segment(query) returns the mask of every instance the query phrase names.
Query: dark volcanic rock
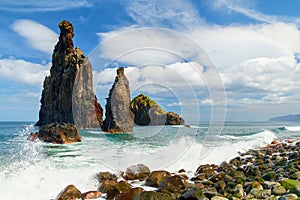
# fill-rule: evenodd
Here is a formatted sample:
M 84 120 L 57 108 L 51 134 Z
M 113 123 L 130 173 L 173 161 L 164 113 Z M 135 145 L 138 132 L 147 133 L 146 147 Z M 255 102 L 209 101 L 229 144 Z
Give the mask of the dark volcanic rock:
M 103 121 L 102 130 L 106 132 L 113 133 L 126 133 L 133 132 L 133 124 L 134 126 L 133 114 L 130 108 L 130 94 L 129 83 L 124 73 L 124 68 L 120 67 L 122 68 L 118 68 L 116 77 L 113 85 L 109 92 L 109 95 L 107 99 L 105 116 L 105 120 Z
M 168 113 L 160 106 L 157 103 L 147 96 L 143 94 L 141 94 L 137 96 L 131 101 L 131 107 L 132 111 L 134 114 L 134 120 L 135 124 L 142 126 L 151 125 L 180 125 L 184 124 L 184 120 L 183 119 L 179 117 L 179 115 L 173 112 L 168 112 Z
M 53 143 L 58 144 L 67 144 L 81 141 L 81 137 L 77 130 L 76 126 L 72 124 L 62 123 L 51 123 L 42 127 L 37 134 L 39 136 L 37 136 L 41 141 Z
M 44 81 L 41 102 L 41 108 L 39 114 L 39 119 L 36 125 L 39 126 L 43 126 L 47 124 L 55 122 L 76 124 L 78 128 L 85 128 L 100 127 L 102 120 L 102 110 L 93 91 L 92 70 L 91 65 L 86 57 L 79 48 L 74 49 L 73 40 L 74 32 L 72 24 L 69 22 L 64 20 L 59 23 L 60 32 L 59 40 L 55 47 L 52 57 L 52 66 L 50 70 L 50 76 L 46 77 Z

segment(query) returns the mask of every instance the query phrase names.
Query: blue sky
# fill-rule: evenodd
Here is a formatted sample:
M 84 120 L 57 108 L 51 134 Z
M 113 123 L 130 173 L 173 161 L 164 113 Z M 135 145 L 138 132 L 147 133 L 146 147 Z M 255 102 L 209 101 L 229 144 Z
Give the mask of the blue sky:
M 157 1 L 66 0 L 56 1 L 46 0 L 38 2 L 33 0 L 14 1 L 5 0 L 0 2 L 0 83 L 0 120 L 19 120 L 36 121 L 38 117 L 39 103 L 44 77 L 48 75 L 51 64 L 51 55 L 59 34 L 58 23 L 64 19 L 72 22 L 75 28 L 74 42 L 91 60 L 94 70 L 94 86 L 99 100 L 104 108 L 107 94 L 115 75 L 115 66 L 124 65 L 131 84 L 132 94 L 145 93 L 163 105 L 165 109 L 181 113 L 185 118 L 194 119 L 200 118 L 207 120 L 214 116 L 218 119 L 235 120 L 263 120 L 279 115 L 300 113 L 300 84 L 299 80 L 300 74 L 299 56 L 300 52 L 300 14 L 298 10 L 300 2 L 296 0 L 285 1 L 279 0 L 191 0 Z M 199 47 L 206 52 L 206 59 L 215 64 L 211 70 L 191 59 L 184 59 L 178 55 L 190 55 L 192 51 L 200 52 Z M 135 49 L 135 53 L 119 57 L 122 51 Z M 139 45 L 146 45 L 147 49 L 136 51 Z M 171 49 L 179 54 L 170 56 Z M 161 51 L 161 46 L 170 51 Z M 108 63 L 118 57 L 110 66 Z

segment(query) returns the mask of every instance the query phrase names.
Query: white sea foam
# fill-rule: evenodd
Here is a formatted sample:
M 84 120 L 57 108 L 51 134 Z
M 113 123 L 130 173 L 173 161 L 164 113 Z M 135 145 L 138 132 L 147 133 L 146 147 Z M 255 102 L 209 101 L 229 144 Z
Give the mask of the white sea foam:
M 295 132 L 300 131 L 300 126 L 286 126 L 285 128 L 286 130 Z
M 28 153 L 23 155 L 23 163 L 30 163 L 29 161 L 33 159 L 32 164 L 25 164 L 21 170 L 14 168 L 8 172 L 12 173 L 8 178 L 0 174 L 0 193 L 1 199 L 39 199 L 44 200 L 54 199 L 59 192 L 69 184 L 73 184 L 82 192 L 96 190 L 99 186 L 94 176 L 97 172 L 106 171 L 116 172 L 120 170 L 124 170 L 128 167 L 135 164 L 142 163 L 150 167 L 151 170 L 165 169 L 172 172 L 176 172 L 180 169 L 184 169 L 189 172 L 194 172 L 200 164 L 212 163 L 219 164 L 232 158 L 238 155 L 238 151 L 243 151 L 265 145 L 276 139 L 276 135 L 272 132 L 267 130 L 252 135 L 236 137 L 232 136 L 214 141 L 201 141 L 196 142 L 193 138 L 187 137 L 182 137 L 170 143 L 166 146 L 154 146 L 147 144 L 137 144 L 135 140 L 115 142 L 105 138 L 84 138 L 83 144 L 65 145 L 48 145 L 37 143 L 27 143 L 21 151 L 24 152 L 29 149 Z M 45 149 L 53 154 L 46 156 L 44 155 Z M 34 146 L 30 151 L 30 145 Z M 16 162 L 21 162 L 17 159 Z

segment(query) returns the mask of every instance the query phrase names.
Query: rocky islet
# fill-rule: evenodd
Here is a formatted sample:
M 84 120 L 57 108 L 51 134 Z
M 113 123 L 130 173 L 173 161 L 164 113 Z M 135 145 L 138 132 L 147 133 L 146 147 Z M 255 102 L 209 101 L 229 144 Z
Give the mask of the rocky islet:
M 170 125 L 183 124 L 184 120 L 180 118 L 178 114 L 171 112 L 166 113 L 158 104 L 147 106 L 143 111 L 143 108 L 136 110 L 132 107 L 137 97 L 131 101 L 130 96 L 129 81 L 125 75 L 123 66 L 117 69 L 117 75 L 108 96 L 106 106 L 105 119 L 103 122 L 103 110 L 93 90 L 93 76 L 92 67 L 88 59 L 78 47 L 74 48 L 73 38 L 74 36 L 74 28 L 71 22 L 64 20 L 59 23 L 60 33 L 59 40 L 55 46 L 52 56 L 52 65 L 50 71 L 50 76 L 47 76 L 44 81 L 41 99 L 41 107 L 39 113 L 39 119 L 36 125 L 41 127 L 38 133 L 33 133 L 29 136 L 29 140 L 34 140 L 38 138 L 42 141 L 63 144 L 82 141 L 78 130 L 90 128 L 101 128 L 104 132 L 113 133 L 129 133 L 133 132 L 134 121 L 139 125 Z M 150 117 L 150 123 L 146 122 L 140 120 L 140 116 Z

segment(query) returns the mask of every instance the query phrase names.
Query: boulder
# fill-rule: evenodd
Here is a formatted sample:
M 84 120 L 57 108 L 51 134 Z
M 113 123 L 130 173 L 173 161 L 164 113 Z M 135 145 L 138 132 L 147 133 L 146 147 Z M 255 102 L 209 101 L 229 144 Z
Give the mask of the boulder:
M 59 23 L 60 33 L 59 40 L 54 49 L 52 56 L 52 65 L 50 71 L 50 76 L 47 76 L 44 81 L 42 95 L 40 102 L 41 102 L 41 107 L 39 113 L 39 119 L 36 125 L 39 126 L 44 126 L 48 124 L 57 122 L 60 123 L 65 123 L 76 124 L 79 129 L 84 128 L 98 128 L 102 123 L 102 108 L 98 102 L 93 90 L 93 86 L 92 67 L 87 58 L 78 47 L 74 49 L 73 39 L 74 33 L 74 28 L 70 22 L 64 20 Z
M 108 188 L 107 193 L 107 200 L 111 200 L 115 199 L 115 198 L 118 194 L 123 193 L 130 190 L 132 187 L 128 182 L 124 181 L 120 181 Z
M 121 67 L 117 69 L 117 75 L 115 79 L 114 83 L 111 89 L 110 89 L 105 108 L 106 109 L 105 116 L 105 120 L 103 121 L 102 130 L 109 133 L 128 133 L 133 132 L 134 118 L 133 114 L 130 107 L 130 92 L 129 83 L 124 73 L 124 68 Z
M 179 175 L 173 175 L 175 176 L 171 176 L 162 181 L 160 185 L 159 184 L 159 189 L 162 190 L 166 190 L 172 193 L 178 192 L 179 193 L 183 192 L 186 188 L 187 184 L 186 179 Z
M 296 186 L 300 186 L 300 181 L 295 180 L 291 179 L 283 179 L 281 183 L 284 188 L 288 190 L 288 189 L 292 189 L 291 188 Z
M 42 141 L 57 144 L 67 144 L 77 142 L 81 142 L 81 137 L 75 125 L 74 124 L 60 123 L 51 123 L 42 127 L 37 134 L 37 137 Z
M 109 172 L 100 172 L 97 174 L 96 175 L 98 179 L 99 183 L 101 183 L 106 180 L 117 180 L 117 176 L 116 175 Z
M 73 185 L 68 185 L 65 189 L 60 192 L 56 199 L 57 200 L 73 200 L 81 198 L 81 192 Z
M 81 198 L 83 199 L 81 200 L 91 199 L 95 199 L 101 197 L 102 193 L 98 191 L 91 191 L 87 192 L 83 194 L 82 194 Z
M 272 194 L 274 194 L 276 196 L 280 196 L 285 194 L 286 193 L 286 189 L 284 187 L 280 186 L 275 186 L 272 190 Z
M 121 193 L 116 196 L 115 200 L 135 200 L 135 199 L 140 193 L 144 191 L 144 189 L 140 187 L 135 187 L 137 188 L 132 188 L 127 191 Z
M 151 173 L 146 180 L 145 183 L 146 186 L 154 187 L 158 187 L 161 182 L 168 177 L 172 176 L 171 175 L 171 173 L 167 171 L 161 170 L 157 171 L 155 171 L 151 172 Z
M 172 200 L 172 195 L 168 193 L 157 192 L 151 191 L 143 191 L 145 192 L 141 192 L 135 199 L 136 200 Z
M 150 169 L 146 166 L 142 164 L 137 164 L 139 165 L 134 165 L 127 168 L 125 174 L 124 173 L 124 178 L 127 180 L 146 180 L 146 179 L 150 173 Z
M 201 189 L 194 187 L 192 188 L 191 188 L 186 191 L 180 196 L 180 200 L 187 200 L 191 199 L 196 200 L 201 200 L 205 199 L 205 197 Z
M 151 125 L 180 125 L 184 124 L 184 120 L 183 119 L 179 117 L 179 115 L 173 112 L 167 112 L 158 104 L 153 100 L 147 96 L 143 94 L 140 94 L 132 99 L 131 103 L 131 107 L 132 111 L 134 114 L 134 120 L 135 124 L 142 126 Z

